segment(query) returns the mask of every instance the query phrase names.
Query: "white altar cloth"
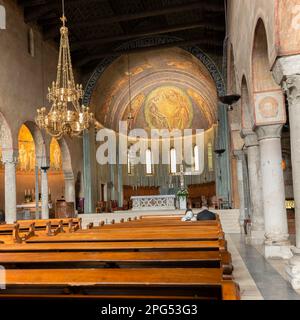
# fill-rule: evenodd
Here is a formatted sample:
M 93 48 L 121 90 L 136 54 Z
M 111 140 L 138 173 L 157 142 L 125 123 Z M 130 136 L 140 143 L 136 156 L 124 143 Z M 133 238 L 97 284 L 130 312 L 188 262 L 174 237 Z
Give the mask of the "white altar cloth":
M 175 210 L 175 202 L 176 196 L 174 195 L 158 195 L 154 196 L 132 196 L 131 199 L 133 203 L 132 211 L 146 211 L 151 210 L 155 211 L 160 210 Z

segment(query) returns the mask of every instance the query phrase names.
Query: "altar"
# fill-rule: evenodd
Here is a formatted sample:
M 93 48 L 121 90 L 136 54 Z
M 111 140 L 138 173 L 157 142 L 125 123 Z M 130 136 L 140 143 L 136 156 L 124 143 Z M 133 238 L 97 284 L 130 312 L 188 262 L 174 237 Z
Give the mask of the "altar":
M 174 210 L 176 209 L 175 204 L 176 196 L 174 195 L 156 195 L 154 196 L 135 196 L 131 197 L 133 207 L 132 208 L 133 211 L 147 211 L 151 210 L 155 211 L 162 210 Z

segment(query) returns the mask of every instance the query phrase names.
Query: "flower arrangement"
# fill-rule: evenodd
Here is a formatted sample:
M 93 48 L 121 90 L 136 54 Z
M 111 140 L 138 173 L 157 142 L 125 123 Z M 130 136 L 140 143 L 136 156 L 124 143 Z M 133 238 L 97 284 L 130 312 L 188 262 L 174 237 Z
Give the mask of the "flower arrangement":
M 177 193 L 177 197 L 182 198 L 187 198 L 188 196 L 188 192 L 185 188 L 184 190 L 179 190 Z

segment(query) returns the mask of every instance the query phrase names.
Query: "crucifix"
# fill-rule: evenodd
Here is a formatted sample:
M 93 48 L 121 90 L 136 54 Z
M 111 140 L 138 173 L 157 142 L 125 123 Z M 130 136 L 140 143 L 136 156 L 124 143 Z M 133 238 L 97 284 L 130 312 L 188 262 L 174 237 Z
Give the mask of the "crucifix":
M 197 172 L 189 171 L 191 172 L 186 172 L 184 171 L 184 167 L 181 163 L 180 167 L 180 171 L 181 172 L 172 174 L 175 176 L 179 176 L 180 178 L 180 186 L 181 190 L 184 190 L 185 188 L 185 181 L 184 177 L 187 176 L 195 175 L 199 175 L 199 173 Z

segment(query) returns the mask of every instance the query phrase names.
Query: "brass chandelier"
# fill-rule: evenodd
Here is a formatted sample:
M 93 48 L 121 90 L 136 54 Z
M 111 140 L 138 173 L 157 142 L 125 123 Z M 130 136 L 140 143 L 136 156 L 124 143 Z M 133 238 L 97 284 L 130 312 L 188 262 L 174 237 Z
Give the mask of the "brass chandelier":
M 94 122 L 94 115 L 90 112 L 89 107 L 80 104 L 84 94 L 82 85 L 76 84 L 75 83 L 72 67 L 70 50 L 68 33 L 68 29 L 65 24 L 67 20 L 63 11 L 63 15 L 61 19 L 63 25 L 60 29 L 61 36 L 60 41 L 59 57 L 57 69 L 57 76 L 56 81 L 52 83 L 52 87 L 48 89 L 47 99 L 51 104 L 52 106 L 48 114 L 45 106 L 37 110 L 36 124 L 42 129 L 46 129 L 46 132 L 57 139 L 61 138 L 65 135 L 72 137 L 81 135 L 85 129 L 89 129 L 90 125 Z M 67 108 L 70 104 L 71 108 Z

